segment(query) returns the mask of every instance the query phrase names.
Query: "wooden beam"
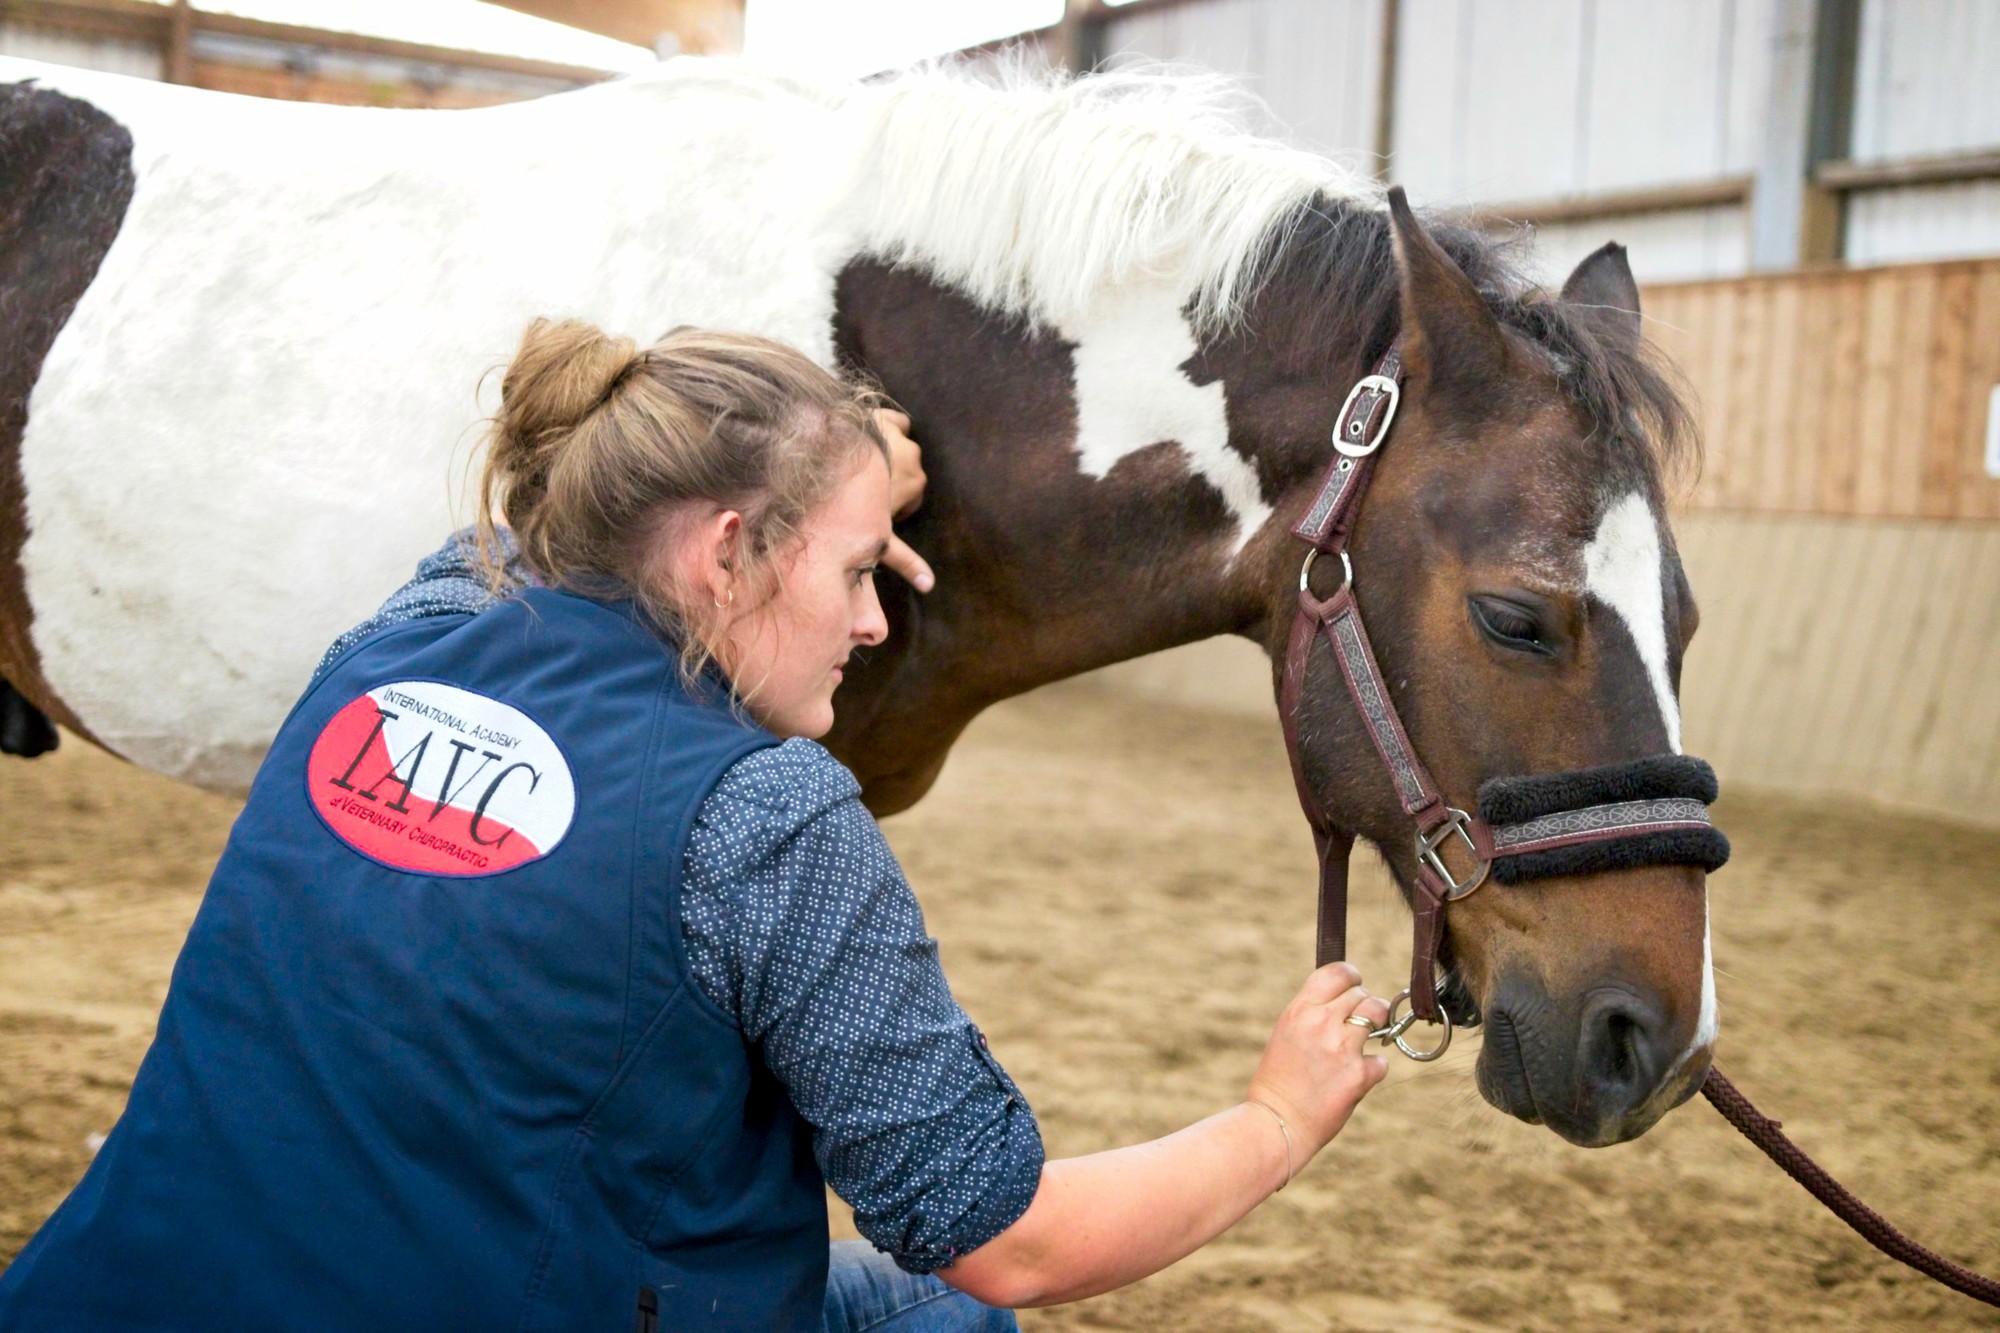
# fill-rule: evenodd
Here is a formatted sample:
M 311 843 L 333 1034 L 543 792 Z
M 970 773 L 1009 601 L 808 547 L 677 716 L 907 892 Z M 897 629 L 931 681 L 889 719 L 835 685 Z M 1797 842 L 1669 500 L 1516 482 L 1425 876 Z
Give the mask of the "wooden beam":
M 1129 3 L 1118 5 L 1107 4 L 1100 0 L 1086 0 L 1088 7 L 1085 12 L 1086 21 L 1101 23 L 1111 19 L 1181 7 L 1192 3 L 1203 3 L 1205 0 L 1133 0 Z
M 1102 56 L 1102 23 L 1091 16 L 1096 0 L 1067 0 L 1063 16 L 1054 26 L 1019 35 L 1010 41 L 1020 41 L 1032 37 L 1038 40 L 1050 61 L 1073 73 L 1082 74 L 1093 70 Z
M 1753 177 L 1743 175 L 1635 189 L 1476 206 L 1470 211 L 1497 222 L 1543 225 L 1596 220 L 1610 217 L 1744 204 L 1751 198 Z
M 164 75 L 167 82 L 184 85 L 192 83 L 194 79 L 193 40 L 193 12 L 190 0 L 175 0 L 168 29 L 164 62 Z
M 1389 179 L 1395 132 L 1395 105 L 1400 44 L 1401 0 L 1381 0 L 1382 12 L 1378 52 L 1378 82 L 1375 111 L 1373 152 L 1376 160 L 1375 175 L 1385 181 Z
M 1814 181 L 1825 190 L 1842 193 L 1889 187 L 1949 183 L 2000 178 L 2000 148 L 1878 161 L 1829 160 L 1820 162 L 1814 169 Z
M 598 82 L 610 76 L 610 71 L 480 51 L 437 46 L 212 13 L 189 7 L 186 19 L 192 36 L 207 33 L 324 51 L 509 74 L 574 85 Z M 0 0 L 0 18 L 87 34 L 148 42 L 168 53 L 177 7 L 134 0 Z
M 451 48 L 244 18 L 233 15 L 195 11 L 195 31 L 286 45 L 415 63 L 453 66 L 574 84 L 594 83 L 612 76 L 610 71 L 488 52 Z
M 165 49 L 172 12 L 167 6 L 133 0 L 0 0 L 0 20 L 58 29 L 85 35 L 150 43 Z

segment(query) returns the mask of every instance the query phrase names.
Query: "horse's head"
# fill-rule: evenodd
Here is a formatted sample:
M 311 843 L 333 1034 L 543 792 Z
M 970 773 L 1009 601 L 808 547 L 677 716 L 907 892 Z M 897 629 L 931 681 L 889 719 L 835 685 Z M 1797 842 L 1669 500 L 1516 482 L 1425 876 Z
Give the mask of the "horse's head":
M 1266 436 L 1310 430 L 1321 459 L 1334 413 L 1365 366 L 1398 333 L 1408 373 L 1398 412 L 1350 544 L 1355 596 L 1412 744 L 1452 805 L 1475 811 L 1481 784 L 1495 778 L 1562 773 L 1680 750 L 1676 695 L 1681 656 L 1698 620 L 1665 517 L 1660 461 L 1686 426 L 1679 400 L 1641 354 L 1638 292 L 1621 248 L 1609 245 L 1582 262 L 1557 298 L 1502 283 L 1492 244 L 1460 229 L 1428 233 L 1396 193 L 1387 238 L 1378 215 L 1349 215 L 1340 272 L 1353 275 L 1372 226 L 1381 321 L 1351 330 L 1336 370 L 1276 329 L 1289 305 L 1296 330 L 1363 315 L 1310 313 L 1279 271 L 1256 329 L 1266 355 L 1263 391 L 1244 394 L 1244 430 Z M 1477 1082 L 1493 1105 L 1585 1145 L 1631 1139 L 1700 1085 L 1717 1029 L 1702 871 L 1670 864 L 1485 886 L 1445 908 L 1446 1007 L 1488 1026 Z M 1302 775 L 1334 822 L 1375 842 L 1406 888 L 1418 870 L 1412 828 L 1329 651 L 1311 657 L 1298 711 Z M 1273 645 L 1282 645 L 1295 600 L 1298 542 L 1277 540 L 1278 522 L 1259 543 L 1270 552 Z M 1363 310 L 1365 277 L 1330 293 L 1325 268 L 1314 300 L 1344 297 Z M 1291 493 L 1279 515 L 1294 518 L 1316 488 L 1317 476 Z M 1330 594 L 1341 572 L 1322 560 L 1312 580 Z

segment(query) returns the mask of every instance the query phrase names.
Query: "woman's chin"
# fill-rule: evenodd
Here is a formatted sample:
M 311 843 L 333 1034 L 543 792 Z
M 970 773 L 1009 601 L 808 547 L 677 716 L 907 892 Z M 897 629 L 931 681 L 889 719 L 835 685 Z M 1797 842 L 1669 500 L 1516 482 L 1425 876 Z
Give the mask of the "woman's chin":
M 818 740 L 832 729 L 835 716 L 831 698 L 825 698 L 809 704 L 764 717 L 760 720 L 767 730 L 784 739 L 801 738 Z

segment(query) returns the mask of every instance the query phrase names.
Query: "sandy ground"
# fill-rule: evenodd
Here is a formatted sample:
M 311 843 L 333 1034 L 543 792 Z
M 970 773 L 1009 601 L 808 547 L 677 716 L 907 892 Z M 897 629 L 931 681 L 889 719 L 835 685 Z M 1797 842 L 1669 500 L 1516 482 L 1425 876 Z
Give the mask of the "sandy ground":
M 887 826 L 924 901 L 957 991 L 1039 1110 L 1052 1154 L 1076 1154 L 1166 1132 L 1236 1099 L 1276 1012 L 1307 969 L 1312 909 L 1310 854 L 1273 724 L 1137 706 L 1071 685 L 999 708 L 971 729 L 931 799 Z M 1997 1317 L 1878 1258 L 1695 1101 L 1635 1144 L 1588 1153 L 1498 1115 L 1476 1098 L 1468 1039 L 1437 1067 L 1399 1065 L 1339 1140 L 1289 1189 L 1204 1253 L 1120 1295 L 1023 1318 L 1029 1329 L 2000 1328 Z M 1724 1020 L 1722 1066 L 1823 1162 L 1889 1215 L 1955 1257 L 2000 1272 L 2000 835 L 1872 813 L 1735 796 L 1719 811 L 1738 856 L 1712 885 Z M 44 761 L 0 761 L 0 1257 L 11 1256 L 87 1165 L 87 1136 L 110 1127 L 148 1039 L 173 959 L 235 806 L 120 765 L 74 741 Z M 1357 961 L 1380 988 L 1404 967 L 1408 918 L 1373 869 L 1356 884 Z

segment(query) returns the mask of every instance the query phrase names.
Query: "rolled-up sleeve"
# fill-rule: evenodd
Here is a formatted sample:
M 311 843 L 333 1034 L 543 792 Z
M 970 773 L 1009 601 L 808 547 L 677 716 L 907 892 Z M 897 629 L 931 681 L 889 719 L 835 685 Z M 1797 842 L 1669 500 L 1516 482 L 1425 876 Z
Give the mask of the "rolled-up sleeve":
M 859 1231 L 911 1272 L 933 1271 L 1000 1234 L 1027 1210 L 1038 1185 L 1045 1153 L 1034 1115 L 949 990 L 917 901 L 848 771 L 813 741 L 794 740 L 739 760 L 702 805 L 687 853 L 681 911 L 691 971 L 713 1000 L 738 1019 L 752 1048 L 785 1086 L 814 1133 L 815 1155 L 830 1186 L 853 1207 Z

